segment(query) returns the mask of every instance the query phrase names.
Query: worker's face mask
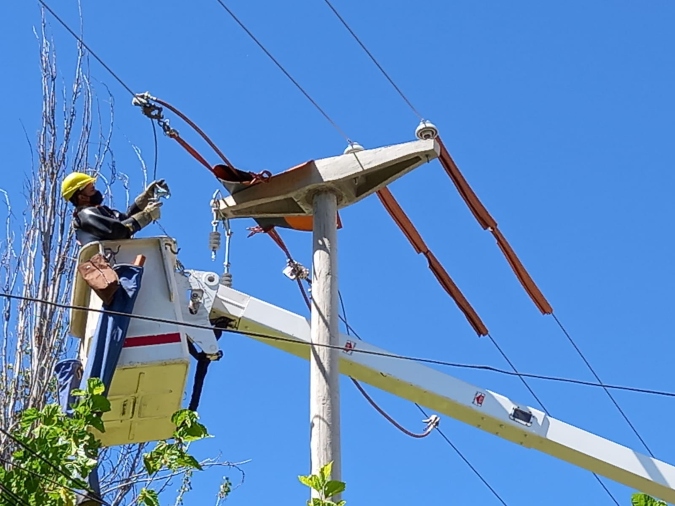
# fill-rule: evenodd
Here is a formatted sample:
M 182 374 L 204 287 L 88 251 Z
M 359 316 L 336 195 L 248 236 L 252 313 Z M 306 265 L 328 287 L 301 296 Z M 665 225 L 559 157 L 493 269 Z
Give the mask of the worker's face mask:
M 97 206 L 103 203 L 103 195 L 100 191 L 96 190 L 93 194 L 89 196 L 89 201 L 90 205 L 95 206 Z

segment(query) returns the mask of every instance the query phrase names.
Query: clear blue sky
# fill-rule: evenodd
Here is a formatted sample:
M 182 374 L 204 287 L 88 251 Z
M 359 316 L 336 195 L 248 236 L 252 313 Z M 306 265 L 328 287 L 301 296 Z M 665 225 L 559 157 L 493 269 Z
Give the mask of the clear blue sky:
M 675 1 L 501 2 L 336 0 L 339 9 L 419 109 L 438 125 L 448 148 L 604 382 L 673 390 L 673 268 L 675 89 Z M 194 2 L 83 1 L 85 39 L 135 91 L 149 91 L 188 112 L 240 168 L 278 172 L 303 161 L 341 153 L 345 142 L 213 0 Z M 248 459 L 245 484 L 230 499 L 231 504 L 303 505 L 307 494 L 295 477 L 308 470 L 308 363 L 241 336 L 227 336 L 221 341 L 226 357 L 212 368 L 199 413 L 216 438 L 195 448 L 201 457 L 217 455 L 233 461 Z M 489 340 L 478 339 L 377 201 L 373 197 L 343 212 L 344 229 L 339 234 L 341 286 L 351 324 L 370 342 L 397 353 L 505 367 Z M 541 316 L 521 289 L 490 236 L 474 220 L 436 161 L 393 184 L 392 191 L 520 371 L 593 379 L 550 317 Z M 417 120 L 321 1 L 270 2 L 234 0 L 228 3 L 350 136 L 368 148 L 412 139 Z M 349 504 L 500 504 L 438 435 L 419 441 L 404 437 L 371 409 L 348 382 L 342 384 L 343 464 Z M 528 503 L 552 505 L 613 505 L 590 473 L 443 417 L 442 428 L 509 505 Z M 40 21 L 36 2 L 11 0 L 0 18 L 0 119 L 0 154 L 4 166 L 1 186 L 14 190 L 19 200 L 19 174 L 30 171 L 30 156 L 21 124 L 34 140 L 40 107 L 38 45 L 32 30 Z M 182 261 L 190 268 L 220 270 L 220 263 L 211 264 L 206 242 L 210 228 L 209 198 L 218 183 L 171 140 L 161 137 L 159 174 L 170 182 L 174 194 L 164 207 L 162 223 L 180 241 Z M 245 238 L 247 222 L 236 223 L 233 257 L 235 288 L 302 314 L 306 311 L 294 285 L 281 274 L 285 258 L 266 237 Z M 639 450 L 640 444 L 601 390 L 535 381 L 531 383 L 555 417 Z M 106 101 L 105 83 L 116 99 L 114 150 L 118 168 L 132 174 L 136 192 L 142 184 L 131 142 L 152 160 L 152 131 L 124 90 L 92 59 L 91 71 L 100 100 Z M 674 464 L 673 400 L 619 392 L 616 397 L 658 457 Z M 535 402 L 518 380 L 487 373 L 447 370 L 451 374 L 533 406 Z M 378 401 L 410 429 L 422 430 L 421 416 L 412 404 L 373 390 Z M 209 504 L 218 486 L 219 471 L 197 477 L 188 504 Z M 73 68 L 74 45 L 69 34 L 49 20 L 63 71 Z M 293 232 L 282 234 L 297 257 L 309 265 L 311 235 Z M 52 4 L 71 25 L 78 26 L 75 0 Z M 627 505 L 631 490 L 608 481 L 611 491 Z M 190 140 L 200 143 L 177 119 L 172 123 Z

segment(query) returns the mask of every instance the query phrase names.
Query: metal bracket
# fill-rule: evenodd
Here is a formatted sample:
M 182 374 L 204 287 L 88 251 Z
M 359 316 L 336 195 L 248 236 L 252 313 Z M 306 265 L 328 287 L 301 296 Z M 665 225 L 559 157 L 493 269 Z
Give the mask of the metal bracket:
M 176 280 L 179 286 L 180 302 L 183 322 L 208 327 L 212 326 L 209 317 L 218 288 L 219 279 L 216 273 L 190 270 L 185 270 L 185 276 L 176 276 Z M 213 331 L 205 328 L 186 327 L 185 331 L 190 341 L 197 345 L 212 360 L 218 360 L 223 355 L 220 351 Z
M 282 271 L 289 279 L 294 280 L 299 279 L 303 280 L 309 278 L 309 269 L 304 266 L 298 262 L 289 259 L 287 262 L 287 266 Z

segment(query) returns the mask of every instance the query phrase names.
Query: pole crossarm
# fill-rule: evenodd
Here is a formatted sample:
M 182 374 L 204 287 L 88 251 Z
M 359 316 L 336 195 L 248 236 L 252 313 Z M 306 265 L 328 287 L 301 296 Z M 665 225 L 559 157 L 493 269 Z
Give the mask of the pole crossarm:
M 425 163 L 437 158 L 441 147 L 436 140 L 421 140 L 355 152 L 308 162 L 271 177 L 267 182 L 250 186 L 225 198 L 216 200 L 211 204 L 219 219 L 250 217 L 251 218 L 265 218 L 285 216 L 305 216 L 313 214 L 313 197 L 317 192 L 330 191 L 337 195 L 338 208 L 343 208 L 357 202 Z
M 343 334 L 339 335 L 340 372 L 353 378 L 456 419 L 519 445 L 537 450 L 671 503 L 675 503 L 675 467 L 589 432 L 548 416 L 540 410 L 515 402 L 505 396 L 470 384 L 421 364 L 375 354 L 386 352 L 363 341 L 356 341 Z M 281 337 L 292 342 L 258 338 L 262 342 L 309 360 L 311 342 L 310 323 L 306 318 L 221 285 L 212 308 L 212 318 L 222 316 L 230 319 L 232 328 L 248 332 Z

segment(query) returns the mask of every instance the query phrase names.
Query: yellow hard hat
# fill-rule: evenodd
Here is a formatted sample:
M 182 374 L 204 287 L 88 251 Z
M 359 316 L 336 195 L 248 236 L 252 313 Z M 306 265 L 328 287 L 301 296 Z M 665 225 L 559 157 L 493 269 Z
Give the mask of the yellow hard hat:
M 91 183 L 95 183 L 96 178 L 84 173 L 78 172 L 73 172 L 64 179 L 61 186 L 61 193 L 64 199 L 69 201 L 77 191 L 82 189 Z

